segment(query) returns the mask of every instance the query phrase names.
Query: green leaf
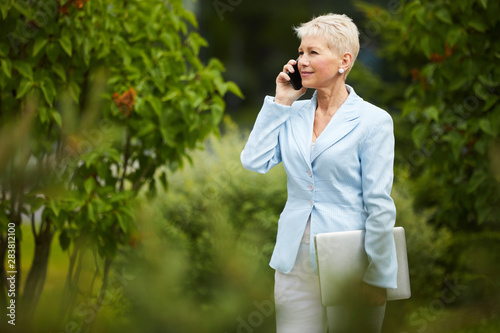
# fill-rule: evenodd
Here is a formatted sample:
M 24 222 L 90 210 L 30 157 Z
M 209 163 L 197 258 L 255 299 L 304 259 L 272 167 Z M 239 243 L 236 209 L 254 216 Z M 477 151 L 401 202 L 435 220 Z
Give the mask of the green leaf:
M 40 85 L 40 87 L 42 91 L 46 101 L 51 108 L 53 106 L 53 102 L 56 94 L 56 90 L 54 85 L 51 79 L 47 77 L 45 77 L 42 81 Z
M 65 83 L 67 80 L 66 75 L 66 71 L 63 66 L 59 63 L 54 63 L 52 67 L 53 72 L 55 72 Z
M 101 179 L 106 180 L 107 180 L 107 176 L 109 175 L 109 168 L 107 164 L 103 162 L 100 162 L 99 164 L 98 162 L 96 166 L 97 174 Z
M 11 78 L 12 72 L 12 65 L 11 60 L 7 58 L 8 59 L 1 59 L 1 66 L 3 71 L 8 78 Z
M 139 54 L 141 57 L 143 61 L 144 65 L 146 69 L 150 69 L 153 68 L 153 64 L 151 58 L 151 56 L 146 51 L 142 50 L 141 50 Z
M 160 128 L 160 132 L 164 141 L 164 144 L 169 147 L 176 147 L 175 136 L 174 138 L 175 135 L 171 129 L 167 130 L 164 125 Z
M 205 47 L 208 45 L 207 41 L 196 32 L 191 32 L 188 37 L 186 41 L 189 44 L 193 50 L 195 54 L 199 54 L 200 47 Z
M 59 55 L 60 53 L 60 47 L 58 43 L 51 43 L 53 42 L 49 43 L 45 49 L 46 49 L 46 54 L 49 59 L 52 63 L 56 63 Z
M 63 33 L 59 40 L 59 43 L 65 52 L 70 56 L 72 55 L 72 43 L 69 34 L 65 34 L 63 31 Z
M 467 22 L 469 26 L 480 32 L 484 33 L 487 29 L 487 27 L 481 17 L 477 16 L 476 16 Z
M 166 172 L 162 172 L 159 178 L 161 184 L 164 190 L 167 191 L 168 189 L 168 183 L 167 176 Z
M 178 42 L 177 41 L 177 37 L 170 33 L 165 31 L 165 32 L 162 33 L 160 37 L 163 42 L 166 46 L 166 49 L 171 51 L 176 50 Z
M 451 25 L 453 23 L 449 12 L 446 8 L 442 8 L 435 12 L 435 16 L 440 20 L 443 22 Z
M 69 83 L 69 87 L 68 87 L 70 94 L 73 99 L 75 103 L 79 103 L 79 98 L 81 90 L 77 83 L 73 81 L 70 81 Z
M 162 105 L 158 98 L 152 96 L 148 96 L 148 101 L 151 106 L 159 118 L 160 116 L 161 118 L 162 106 Z
M 468 183 L 467 193 L 472 193 L 476 191 L 482 183 L 484 183 L 488 178 L 487 174 L 484 171 L 480 170 L 476 170 L 473 174 Z
M 112 197 L 108 198 L 111 203 L 115 203 L 119 201 L 126 201 L 131 198 L 134 194 L 134 192 L 133 191 L 129 191 L 125 190 L 123 191 L 114 193 Z
M 83 41 L 83 45 L 82 52 L 85 65 L 88 66 L 90 63 L 92 47 L 91 40 L 90 42 L 89 38 L 85 38 Z
M 490 207 L 482 207 L 482 208 L 478 210 L 478 224 L 480 225 L 486 221 L 490 214 L 492 210 L 492 208 Z
M 227 90 L 231 92 L 237 96 L 238 97 L 242 99 L 244 99 L 245 98 L 239 87 L 238 88 L 237 84 L 231 81 L 227 81 L 229 82 L 226 82 L 227 86 Z
M 122 159 L 121 155 L 119 151 L 113 148 L 110 148 L 107 152 L 107 154 L 115 163 L 120 164 L 122 163 Z
M 428 59 L 431 55 L 430 43 L 430 39 L 428 35 L 426 35 L 422 37 L 420 41 L 420 45 L 422 50 Z
M 452 131 L 442 136 L 443 140 L 444 141 L 449 142 L 449 143 L 451 147 L 453 156 L 456 162 L 457 161 L 458 161 L 462 153 L 463 148 L 466 143 L 466 138 L 457 131 Z
M 52 118 L 58 126 L 60 128 L 62 128 L 62 120 L 61 115 L 57 110 L 53 109 L 52 108 L 51 113 Z
M 3 57 L 8 57 L 10 48 L 9 48 L 8 44 L 0 42 L 0 56 Z
M 427 16 L 426 8 L 423 6 L 422 6 L 417 10 L 415 15 L 418 21 L 422 26 L 427 27 L 429 22 L 428 21 L 426 16 Z
M 94 150 L 92 144 L 89 148 L 89 152 L 88 150 L 83 156 L 82 154 L 82 159 L 85 163 L 85 166 L 88 168 L 94 164 L 99 157 L 99 153 Z
M 480 0 L 480 2 L 483 8 L 486 9 L 487 9 L 488 1 L 489 0 Z
M 13 63 L 13 67 L 24 77 L 30 80 L 31 81 L 33 81 L 33 71 L 31 65 L 27 63 L 24 61 L 16 61 Z
M 487 76 L 483 74 L 478 76 L 479 81 L 488 87 L 495 87 L 499 85 L 500 83 L 493 80 L 493 76 L 490 72 L 488 76 Z M 489 88 L 487 89 L 491 92 L 494 92 L 495 89 L 493 88 Z
M 475 95 L 485 101 L 486 101 L 491 94 L 488 92 L 487 87 L 483 86 L 480 82 L 475 82 L 473 86 L 474 91 Z
M 209 61 L 208 65 L 207 67 L 211 68 L 209 69 L 215 70 L 220 72 L 225 71 L 225 68 L 223 64 L 220 60 L 215 58 L 211 58 Z
M 462 12 L 466 13 L 468 9 L 468 7 L 473 3 L 469 1 L 456 1 L 457 5 L 459 5 L 461 10 L 462 10 Z
M 496 132 L 493 128 L 489 119 L 486 119 L 484 118 L 480 120 L 479 125 L 482 131 L 490 135 L 495 136 L 496 136 Z
M 50 121 L 47 109 L 46 107 L 41 107 L 38 112 L 38 116 L 42 124 L 45 124 L 49 122 Z
M 412 138 L 414 142 L 416 147 L 418 148 L 422 147 L 423 144 L 428 134 L 429 128 L 427 124 L 419 124 L 414 127 L 414 128 L 412 132 Z
M 430 119 L 432 119 L 436 122 L 440 121 L 439 120 L 439 110 L 434 106 L 430 106 L 424 110 L 424 113 L 428 115 Z
M 120 213 L 115 213 L 115 215 L 117 219 L 118 223 L 123 231 L 127 234 L 128 228 L 126 224 L 123 220 L 122 215 L 121 217 Z
M 67 230 L 68 229 L 63 229 L 59 236 L 59 240 L 61 248 L 64 252 L 68 248 L 71 242 L 71 240 L 68 235 Z
M 154 131 L 156 129 L 156 125 L 155 124 L 151 122 L 146 122 L 148 123 L 143 123 L 140 130 L 137 132 L 137 136 L 140 137 L 146 136 L 147 135 Z
M 8 223 L 10 222 L 10 218 L 8 217 L 6 212 L 3 211 L 5 210 L 0 210 L 0 228 L 7 228 Z
M 448 90 L 451 92 L 461 88 L 466 84 L 469 80 L 467 76 L 464 75 L 459 77 L 455 80 L 449 85 Z
M 180 91 L 178 90 L 170 89 L 164 97 L 162 97 L 161 101 L 164 102 L 166 102 L 177 99 L 182 95 Z
M 29 203 L 30 207 L 30 213 L 34 213 L 38 210 L 45 204 L 45 200 L 43 198 L 39 197 L 34 197 L 33 199 L 32 197 Z
M 49 199 L 48 201 L 48 205 L 49 207 L 56 217 L 58 217 L 60 212 L 60 207 L 57 205 L 53 199 Z
M 26 78 L 22 78 L 17 90 L 16 98 L 21 98 L 32 88 L 34 83 L 30 80 Z
M 496 105 L 500 98 L 496 95 L 494 94 L 490 94 L 487 99 L 485 104 L 484 105 L 483 110 L 488 111 L 495 105 Z
M 84 184 L 84 188 L 86 193 L 89 194 L 95 189 L 95 184 L 96 186 L 95 180 L 93 177 L 89 177 L 85 180 Z
M 29 21 L 33 20 L 33 10 L 31 6 L 29 4 L 22 0 L 18 0 L 13 3 L 13 7 L 19 12 L 26 17 L 27 20 Z
M 198 28 L 198 22 L 197 22 L 195 14 L 187 10 L 183 10 L 182 13 L 183 17 L 190 23 L 194 26 L 192 27 Z
M 466 35 L 465 34 L 463 29 L 457 27 L 450 29 L 447 35 L 447 41 L 450 47 L 452 47 L 456 45 L 462 36 Z
M 0 1 L 0 10 L 2 14 L 2 18 L 5 20 L 7 18 L 9 11 L 11 8 L 13 4 L 14 0 L 2 0 L 4 1 Z
M 47 44 L 48 40 L 44 38 L 37 38 L 34 43 L 32 56 L 34 57 L 41 51 L 43 47 Z
M 87 205 L 87 213 L 88 217 L 91 222 L 96 222 L 96 217 L 94 209 L 92 202 L 89 202 Z

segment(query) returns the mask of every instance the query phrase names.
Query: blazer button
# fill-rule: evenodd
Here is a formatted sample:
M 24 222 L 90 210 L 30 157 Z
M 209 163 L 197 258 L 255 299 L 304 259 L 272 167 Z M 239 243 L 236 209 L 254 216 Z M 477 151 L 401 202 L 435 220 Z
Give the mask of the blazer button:
M 312 171 L 310 170 L 308 170 L 307 173 L 309 176 L 310 177 L 312 177 Z
M 310 205 L 312 208 L 314 204 L 313 200 L 310 200 Z
M 309 190 L 312 191 L 314 190 L 314 186 L 312 184 L 308 186 Z

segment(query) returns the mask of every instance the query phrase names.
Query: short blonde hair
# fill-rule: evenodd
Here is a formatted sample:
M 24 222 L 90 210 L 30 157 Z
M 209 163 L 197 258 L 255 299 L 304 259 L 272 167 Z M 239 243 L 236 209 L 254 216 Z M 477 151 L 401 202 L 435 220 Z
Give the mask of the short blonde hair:
M 352 19 L 344 14 L 333 14 L 328 14 L 313 18 L 311 21 L 302 24 L 298 27 L 294 27 L 295 32 L 300 39 L 309 36 L 324 36 L 328 41 L 329 48 L 335 53 L 340 56 L 347 52 L 352 55 L 352 61 L 350 67 L 346 70 L 346 75 L 349 73 L 359 52 L 360 47 L 359 42 L 359 32 Z

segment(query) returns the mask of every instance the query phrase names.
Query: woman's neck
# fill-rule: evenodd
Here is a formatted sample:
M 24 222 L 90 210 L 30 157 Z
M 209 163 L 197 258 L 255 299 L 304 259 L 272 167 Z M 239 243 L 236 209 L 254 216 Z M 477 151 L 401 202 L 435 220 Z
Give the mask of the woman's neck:
M 332 117 L 345 101 L 349 94 L 342 79 L 340 83 L 331 87 L 323 89 L 317 89 L 317 103 L 318 101 L 317 111 L 321 112 L 323 115 Z

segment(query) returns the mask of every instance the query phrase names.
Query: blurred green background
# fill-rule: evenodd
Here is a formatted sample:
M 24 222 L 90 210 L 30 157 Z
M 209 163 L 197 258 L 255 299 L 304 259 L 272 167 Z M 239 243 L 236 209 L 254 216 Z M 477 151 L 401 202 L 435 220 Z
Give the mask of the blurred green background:
M 383 332 L 497 332 L 500 325 L 500 270 L 497 265 L 500 254 L 500 125 L 499 86 L 500 78 L 499 3 L 491 0 L 427 1 L 309 1 L 185 0 L 6 0 L 0 1 L 0 253 L 2 258 L 1 331 L 30 332 L 274 332 L 273 271 L 268 265 L 275 241 L 278 217 L 286 201 L 286 176 L 281 164 L 264 176 L 244 170 L 238 158 L 265 96 L 274 94 L 275 78 L 285 62 L 297 56 L 298 41 L 291 28 L 327 12 L 344 13 L 353 18 L 360 31 L 361 52 L 347 80 L 361 97 L 388 111 L 394 119 L 396 140 L 395 180 L 392 194 L 397 208 L 397 223 L 406 230 L 412 290 L 412 299 L 388 303 Z M 16 301 L 16 326 L 10 325 L 7 306 L 12 298 Z M 14 262 L 16 291 L 11 295 L 7 278 Z M 15 226 L 15 239 L 9 239 L 9 226 Z

